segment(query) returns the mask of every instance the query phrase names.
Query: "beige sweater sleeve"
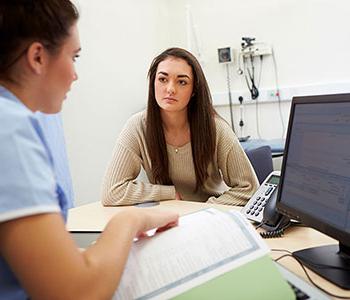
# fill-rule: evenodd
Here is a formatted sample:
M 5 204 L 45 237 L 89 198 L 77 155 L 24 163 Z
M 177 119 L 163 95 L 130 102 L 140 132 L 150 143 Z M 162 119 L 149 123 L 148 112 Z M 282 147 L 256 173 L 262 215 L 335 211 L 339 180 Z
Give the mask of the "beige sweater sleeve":
M 230 129 L 224 128 L 224 133 L 218 146 L 218 166 L 222 173 L 223 179 L 226 184 L 230 188 L 219 197 L 210 197 L 207 202 L 211 203 L 231 205 L 245 205 L 257 189 L 259 185 L 256 175 L 251 164 L 234 133 Z
M 114 148 L 112 159 L 108 167 L 104 180 L 102 188 L 102 202 L 105 206 L 128 205 L 154 200 L 156 201 L 163 200 L 175 199 L 175 187 L 171 186 L 159 185 L 141 181 L 136 179 L 140 172 L 142 164 L 141 150 L 142 144 L 135 133 L 138 130 L 135 127 L 135 122 L 128 122 L 127 126 L 123 130 Z

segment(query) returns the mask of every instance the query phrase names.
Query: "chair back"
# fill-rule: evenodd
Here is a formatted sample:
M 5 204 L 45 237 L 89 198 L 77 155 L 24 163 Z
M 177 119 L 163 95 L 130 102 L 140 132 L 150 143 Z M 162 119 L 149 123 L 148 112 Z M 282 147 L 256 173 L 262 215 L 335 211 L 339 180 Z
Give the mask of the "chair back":
M 271 149 L 270 146 L 262 146 L 257 148 L 249 150 L 246 150 L 246 153 L 254 169 L 260 184 L 264 181 L 269 174 L 273 171 L 273 166 Z

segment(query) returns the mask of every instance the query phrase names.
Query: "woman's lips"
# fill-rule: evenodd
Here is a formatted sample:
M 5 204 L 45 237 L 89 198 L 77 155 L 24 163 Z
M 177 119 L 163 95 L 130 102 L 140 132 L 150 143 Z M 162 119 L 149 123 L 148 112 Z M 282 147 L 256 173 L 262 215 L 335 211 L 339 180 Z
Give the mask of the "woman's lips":
M 166 97 L 163 99 L 167 102 L 175 102 L 178 101 L 174 98 L 170 97 Z

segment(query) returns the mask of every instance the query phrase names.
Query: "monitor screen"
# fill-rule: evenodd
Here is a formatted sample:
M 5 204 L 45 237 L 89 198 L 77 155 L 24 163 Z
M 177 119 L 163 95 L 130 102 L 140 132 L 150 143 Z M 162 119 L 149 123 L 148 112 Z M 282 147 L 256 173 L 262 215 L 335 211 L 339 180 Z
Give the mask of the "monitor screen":
M 344 288 L 350 289 L 350 94 L 340 94 L 336 95 L 329 95 L 293 98 L 291 110 L 279 190 L 277 198 L 277 207 L 279 211 L 338 240 L 340 245 L 334 245 L 303 250 L 293 253 L 311 269 Z

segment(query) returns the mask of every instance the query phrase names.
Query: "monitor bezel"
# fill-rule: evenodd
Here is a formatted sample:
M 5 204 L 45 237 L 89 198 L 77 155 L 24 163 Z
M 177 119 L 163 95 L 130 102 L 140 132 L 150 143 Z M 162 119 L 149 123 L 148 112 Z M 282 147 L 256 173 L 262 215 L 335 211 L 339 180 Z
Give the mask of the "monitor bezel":
M 293 97 L 290 112 L 290 116 L 288 124 L 288 128 L 282 164 L 281 175 L 277 197 L 277 211 L 284 215 L 285 215 L 292 219 L 299 221 L 305 225 L 313 228 L 335 239 L 350 248 L 350 232 L 346 232 L 321 220 L 317 219 L 305 212 L 294 207 L 291 207 L 282 201 L 281 200 L 281 196 L 283 188 L 285 172 L 289 148 L 290 139 L 293 128 L 292 127 L 294 119 L 294 113 L 296 105 L 310 104 L 315 103 L 335 103 L 350 102 L 350 93 L 344 94 L 321 95 Z

